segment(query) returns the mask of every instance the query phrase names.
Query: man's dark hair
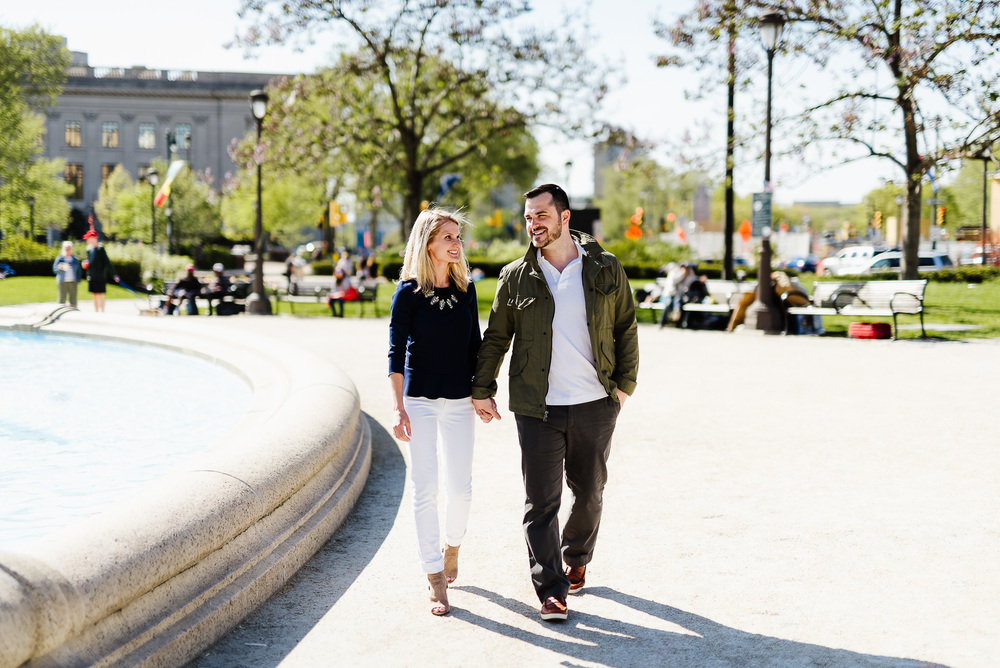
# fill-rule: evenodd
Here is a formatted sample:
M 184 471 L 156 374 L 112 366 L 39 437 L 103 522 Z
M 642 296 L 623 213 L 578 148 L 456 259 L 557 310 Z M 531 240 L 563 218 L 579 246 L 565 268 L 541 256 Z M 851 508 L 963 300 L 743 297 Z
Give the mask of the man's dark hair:
M 523 195 L 525 199 L 531 199 L 545 193 L 551 194 L 558 215 L 565 211 L 570 209 L 569 199 L 567 193 L 559 186 L 555 184 L 543 184 L 530 190 Z

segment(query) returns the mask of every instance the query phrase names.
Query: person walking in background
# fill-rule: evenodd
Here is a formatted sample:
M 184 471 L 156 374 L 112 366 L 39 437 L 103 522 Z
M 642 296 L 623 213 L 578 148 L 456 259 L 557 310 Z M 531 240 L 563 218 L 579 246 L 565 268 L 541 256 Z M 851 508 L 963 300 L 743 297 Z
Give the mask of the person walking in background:
M 399 282 L 391 301 L 389 341 L 389 378 L 392 392 L 394 437 L 408 443 L 419 561 L 429 581 L 433 615 L 444 615 L 450 611 L 447 586 L 458 577 L 458 550 L 465 536 L 471 504 L 472 486 L 471 480 L 475 419 L 471 398 L 471 380 L 481 340 L 476 293 L 462 245 L 461 233 L 470 223 L 462 213 L 441 208 L 430 208 L 419 213 L 407 244 Z M 445 496 L 443 550 L 437 498 L 439 444 L 443 462 Z
M 53 264 L 53 270 L 56 276 L 58 292 L 58 304 L 64 304 L 68 301 L 71 307 L 76 308 L 78 301 L 78 285 L 82 278 L 82 266 L 79 260 L 73 256 L 73 244 L 70 240 L 62 243 L 62 254 L 56 258 Z
M 495 402 L 496 378 L 509 345 L 514 341 L 509 373 L 510 410 L 514 413 L 522 455 L 522 471 L 526 497 L 523 523 L 533 585 L 541 605 L 540 617 L 549 622 L 568 618 L 567 593 L 579 593 L 585 585 L 586 567 L 593 557 L 600 523 L 611 441 L 619 412 L 636 385 L 638 365 L 638 342 L 633 299 L 626 275 L 618 259 L 603 249 L 592 236 L 569 230 L 570 214 L 568 196 L 560 186 L 548 183 L 525 193 L 524 217 L 531 245 L 523 258 L 506 265 L 501 272 L 487 328 L 484 334 L 472 387 L 473 402 L 482 421 L 500 419 Z M 559 516 L 563 473 L 575 499 L 560 537 Z
M 96 312 L 105 312 L 105 297 L 107 283 L 112 280 L 117 283 L 119 279 L 105 249 L 99 242 L 98 233 L 91 228 L 83 237 L 88 245 L 87 258 L 83 268 L 88 271 L 88 288 L 92 295 Z

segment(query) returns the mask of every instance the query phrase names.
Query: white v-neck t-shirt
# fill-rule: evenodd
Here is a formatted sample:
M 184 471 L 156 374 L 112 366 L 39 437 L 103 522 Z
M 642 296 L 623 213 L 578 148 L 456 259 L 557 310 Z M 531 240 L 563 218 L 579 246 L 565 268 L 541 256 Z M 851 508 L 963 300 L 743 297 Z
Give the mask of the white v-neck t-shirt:
M 587 323 L 587 317 L 582 277 L 584 249 L 577 242 L 578 256 L 560 272 L 542 256 L 541 249 L 537 255 L 539 264 L 554 300 L 555 311 L 552 323 L 551 360 L 548 376 L 548 389 L 545 400 L 547 405 L 557 406 L 582 404 L 606 397 L 607 393 L 599 378 Z

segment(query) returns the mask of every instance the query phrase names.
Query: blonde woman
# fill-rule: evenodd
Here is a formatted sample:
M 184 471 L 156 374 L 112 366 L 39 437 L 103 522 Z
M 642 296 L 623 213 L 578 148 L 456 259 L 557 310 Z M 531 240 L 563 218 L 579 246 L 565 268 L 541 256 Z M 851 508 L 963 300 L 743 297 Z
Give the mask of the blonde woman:
M 393 398 L 393 430 L 395 437 L 408 443 L 419 561 L 430 582 L 432 613 L 439 616 L 450 612 L 446 587 L 458 576 L 458 549 L 465 535 L 471 503 L 471 478 L 475 414 L 471 399 L 471 381 L 481 340 L 476 293 L 462 245 L 461 232 L 470 225 L 462 213 L 431 207 L 418 215 L 409 238 L 398 285 L 392 299 L 390 321 L 389 376 Z M 437 499 L 439 450 L 442 455 L 445 497 L 442 539 Z

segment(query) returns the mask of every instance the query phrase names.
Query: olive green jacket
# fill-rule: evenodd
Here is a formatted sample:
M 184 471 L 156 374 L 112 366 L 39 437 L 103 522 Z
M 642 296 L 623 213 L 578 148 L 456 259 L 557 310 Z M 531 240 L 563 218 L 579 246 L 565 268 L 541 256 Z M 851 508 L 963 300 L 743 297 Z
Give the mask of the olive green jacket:
M 487 328 L 484 334 L 472 387 L 472 398 L 485 399 L 495 395 L 497 388 L 496 378 L 505 355 L 513 339 L 513 348 L 509 370 L 510 412 L 540 418 L 546 415 L 545 399 L 548 388 L 548 370 L 551 358 L 551 325 L 554 315 L 555 304 L 537 259 L 537 250 L 530 246 L 524 257 L 505 266 L 501 272 Z M 617 400 L 616 388 L 631 396 L 636 387 L 638 364 L 638 341 L 633 298 L 625 272 L 617 258 L 603 249 L 593 237 L 571 230 L 571 235 L 585 250 L 582 273 L 588 325 L 598 376 L 609 395 Z

